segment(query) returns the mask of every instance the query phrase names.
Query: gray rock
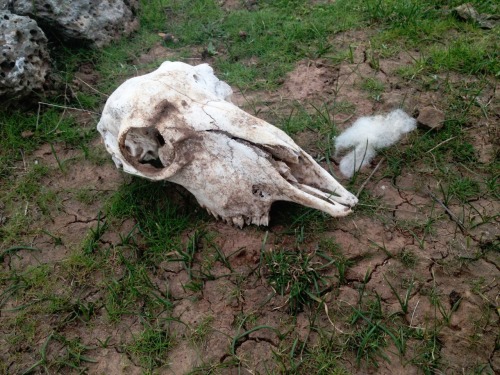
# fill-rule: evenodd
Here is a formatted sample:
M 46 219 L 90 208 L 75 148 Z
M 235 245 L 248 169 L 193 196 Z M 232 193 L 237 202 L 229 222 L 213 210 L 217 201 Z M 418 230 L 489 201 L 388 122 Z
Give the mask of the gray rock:
M 486 29 L 493 29 L 499 23 L 499 19 L 498 15 L 480 14 L 476 10 L 471 3 L 465 3 L 453 9 L 453 12 L 461 19 L 465 21 L 473 21 L 477 22 L 480 27 Z
M 428 106 L 423 108 L 419 109 L 419 114 L 417 120 L 419 126 L 437 130 L 443 127 L 445 119 L 444 113 L 436 108 Z
M 15 15 L 7 11 L 0 11 L 0 102 L 21 98 L 25 97 L 34 92 L 42 90 L 49 74 L 51 66 L 51 62 L 47 48 L 47 38 L 36 22 L 28 17 Z
M 137 29 L 139 25 L 136 15 L 138 7 L 138 0 L 0 0 L 0 4 L 7 1 L 10 11 L 16 14 L 26 15 L 35 19 L 46 32 L 54 33 L 65 41 L 82 43 L 97 47 L 101 47 L 130 34 Z

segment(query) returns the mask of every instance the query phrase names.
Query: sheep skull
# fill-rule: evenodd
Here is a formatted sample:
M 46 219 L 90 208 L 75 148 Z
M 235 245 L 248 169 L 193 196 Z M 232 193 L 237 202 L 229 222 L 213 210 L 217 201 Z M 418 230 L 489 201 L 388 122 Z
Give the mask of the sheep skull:
M 245 112 L 230 102 L 231 87 L 216 78 L 211 67 L 204 63 L 195 67 L 179 62 L 167 62 L 152 73 L 130 79 L 121 85 L 108 99 L 97 127 L 103 138 L 107 149 L 118 167 L 129 173 L 153 180 L 166 180 L 182 185 L 195 196 L 201 206 L 216 217 L 240 227 L 245 224 L 268 225 L 270 208 L 273 202 L 280 200 L 294 202 L 323 211 L 333 216 L 344 216 L 351 212 L 350 208 L 357 203 L 357 198 L 344 188 L 305 152 L 285 133 L 272 125 Z

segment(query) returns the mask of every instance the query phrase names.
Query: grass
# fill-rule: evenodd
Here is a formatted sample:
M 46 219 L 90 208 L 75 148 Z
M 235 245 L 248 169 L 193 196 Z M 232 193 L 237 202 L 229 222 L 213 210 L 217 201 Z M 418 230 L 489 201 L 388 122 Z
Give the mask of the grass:
M 208 336 L 213 330 L 212 326 L 215 319 L 215 317 L 211 315 L 203 317 L 197 326 L 192 328 L 191 339 L 194 345 L 199 345 L 203 344 L 206 340 Z
M 126 346 L 125 350 L 130 353 L 139 360 L 144 369 L 148 372 L 151 372 L 155 369 L 160 368 L 168 363 L 166 355 L 168 351 L 174 344 L 174 340 L 167 327 L 147 325 L 141 333 L 134 337 L 132 343 Z
M 495 275 L 477 272 L 491 269 L 498 252 L 495 239 L 484 240 L 484 233 L 496 229 L 499 173 L 498 152 L 485 153 L 485 149 L 496 146 L 494 89 L 499 75 L 498 27 L 486 31 L 473 22 L 464 22 L 448 11 L 463 2 L 374 0 L 358 1 L 263 0 L 230 10 L 214 0 L 141 0 L 139 32 L 98 51 L 62 46 L 53 51 L 54 65 L 63 85 L 75 95 L 58 94 L 31 108 L 0 110 L 0 373 L 92 373 L 110 352 L 129 367 L 147 374 L 174 371 L 176 350 L 187 344 L 187 354 L 203 359 L 187 372 L 212 375 L 224 371 L 300 374 L 344 374 L 377 371 L 377 367 L 399 365 L 427 374 L 446 372 L 495 373 L 488 361 L 498 328 L 494 289 Z M 59 183 L 69 181 L 81 165 L 99 170 L 110 166 L 109 155 L 96 142 L 95 124 L 106 98 L 123 80 L 155 69 L 162 61 L 143 60 L 139 57 L 160 46 L 174 59 L 194 63 L 210 62 L 219 77 L 246 94 L 255 115 L 264 117 L 298 140 L 307 135 L 307 150 L 329 171 L 336 172 L 331 139 L 359 115 L 361 98 L 377 111 L 386 105 L 387 94 L 400 90 L 407 103 L 427 98 L 446 115 L 442 130 L 417 130 L 401 143 L 381 152 L 381 167 L 364 186 L 368 174 L 362 171 L 344 185 L 354 192 L 363 187 L 355 215 L 335 220 L 314 210 L 280 201 L 273 205 L 271 227 L 266 231 L 252 227 L 239 231 L 216 223 L 202 210 L 187 191 L 171 183 L 147 181 L 123 175 L 115 186 L 99 180 L 58 188 Z M 344 65 L 369 67 L 374 74 L 362 75 L 353 87 L 333 82 L 324 101 L 290 102 L 273 98 L 298 61 L 320 61 L 335 75 Z M 395 205 L 373 188 L 389 180 L 404 202 L 423 215 L 400 220 Z M 474 319 L 460 327 L 467 340 L 451 342 L 447 333 L 469 305 L 479 306 Z M 98 78 L 96 86 L 71 86 L 81 63 L 92 67 Z M 479 13 L 499 13 L 496 2 L 472 0 Z M 464 258 L 454 252 L 462 237 L 471 257 Z M 392 73 L 385 71 L 385 63 L 409 60 Z M 461 297 L 448 304 L 447 286 L 458 290 Z M 50 164 L 33 153 L 45 145 Z M 172 33 L 178 42 L 163 40 L 157 33 Z M 450 358 L 465 358 L 471 363 L 449 364 Z
M 410 249 L 404 249 L 399 253 L 399 258 L 401 262 L 405 267 L 410 268 L 414 268 L 418 263 L 418 258 L 414 252 Z
M 324 288 L 324 282 L 318 272 L 310 265 L 311 261 L 311 257 L 300 253 L 280 249 L 264 254 L 264 261 L 268 269 L 267 279 L 278 294 L 288 296 L 289 309 L 294 313 L 305 305 L 314 300 L 320 293 L 322 288 Z
M 328 337 L 322 337 L 320 344 L 312 348 L 306 353 L 305 360 L 299 364 L 294 364 L 288 368 L 283 366 L 289 374 L 313 373 L 327 375 L 325 374 L 340 375 L 346 375 L 351 373 L 339 364 L 338 354 L 336 353 L 336 349 L 332 344 Z
M 120 261 L 123 271 L 123 276 L 120 278 L 110 278 L 107 285 L 106 301 L 104 307 L 111 322 L 116 322 L 128 315 L 138 313 L 138 304 L 142 306 L 140 315 L 146 318 L 152 319 L 156 317 L 172 307 L 172 305 L 167 292 L 161 290 L 153 284 L 144 266 L 139 264 L 134 263 L 122 256 Z
M 152 260 L 157 256 L 156 260 L 177 249 L 180 244 L 178 235 L 188 228 L 189 224 L 189 215 L 174 204 L 166 195 L 168 192 L 168 187 L 163 183 L 152 184 L 144 180 L 134 179 L 131 184 L 122 186 L 120 190 L 115 194 L 109 202 L 107 210 L 110 216 L 118 220 L 130 217 L 137 221 L 137 230 L 145 240 L 148 248 L 148 252 L 147 257 Z M 189 205 L 183 210 L 185 211 L 189 210 Z
M 371 77 L 363 80 L 361 87 L 370 94 L 371 98 L 375 100 L 376 101 L 380 101 L 381 99 L 381 95 L 384 90 L 384 86 L 383 83 L 376 79 Z
M 46 143 L 63 142 L 71 146 L 75 146 L 82 142 L 86 143 L 97 134 L 94 129 L 83 129 L 76 126 L 74 118 L 57 109 L 51 108 L 43 110 L 39 116 L 35 113 L 26 115 L 26 113 L 15 111 L 11 112 L 0 111 L 0 135 L 2 139 L 2 149 L 0 153 L 0 176 L 2 176 L 2 187 L 6 183 L 14 168 L 14 162 L 23 159 L 23 155 L 29 154 L 42 144 Z
M 40 350 L 40 359 L 21 373 L 28 374 L 39 368 L 48 373 L 53 370 L 58 371 L 73 369 L 79 371 L 84 371 L 85 369 L 84 363 L 95 362 L 95 360 L 83 354 L 90 349 L 79 342 L 79 340 L 69 340 L 65 337 L 54 333 L 51 333 L 46 339 Z M 62 347 L 61 354 L 58 356 L 49 356 L 48 353 L 49 345 L 55 343 Z
M 359 24 L 360 20 L 347 1 L 339 1 L 336 7 L 321 6 L 310 7 L 304 1 L 292 2 L 263 2 L 256 11 L 249 12 L 244 10 L 226 13 L 215 5 L 213 0 L 198 1 L 194 6 L 188 1 L 172 2 L 171 9 L 173 21 L 169 26 L 167 31 L 179 36 L 179 46 L 191 45 L 212 46 L 217 52 L 215 64 L 224 79 L 233 85 L 246 89 L 269 88 L 275 87 L 285 74 L 293 68 L 294 62 L 307 57 L 316 58 L 327 55 L 331 48 L 326 40 L 328 36 Z M 256 59 L 256 65 L 247 63 L 252 58 Z M 275 47 L 280 45 L 279 52 Z M 245 36 L 241 36 L 242 31 Z
M 331 105 L 324 104 L 322 107 L 318 107 L 312 104 L 310 109 L 298 103 L 292 108 L 288 116 L 283 118 L 280 115 L 280 121 L 276 125 L 287 133 L 293 135 L 307 130 L 315 132 L 321 135 L 325 135 L 331 137 L 337 134 L 336 126 L 332 120 L 332 112 L 346 113 L 350 113 L 350 107 L 345 108 L 340 105 L 331 104 Z

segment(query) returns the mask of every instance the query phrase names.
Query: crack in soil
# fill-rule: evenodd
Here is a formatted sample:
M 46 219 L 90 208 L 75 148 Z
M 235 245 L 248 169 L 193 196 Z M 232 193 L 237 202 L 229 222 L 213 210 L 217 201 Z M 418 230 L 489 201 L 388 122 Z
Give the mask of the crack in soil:
M 85 220 L 78 219 L 77 215 L 73 214 L 72 216 L 74 216 L 75 220 L 67 223 L 64 225 L 64 229 L 65 228 L 70 225 L 75 224 L 88 224 L 97 221 L 101 221 L 105 219 L 104 215 L 103 217 Z
M 235 355 L 233 355 L 231 350 L 226 347 L 221 347 L 215 356 L 215 360 L 219 357 L 219 362 L 222 363 L 229 358 L 231 360 L 247 354 L 246 346 L 251 347 L 251 343 L 241 347 L 245 342 L 250 341 L 255 343 L 262 342 L 260 345 L 254 345 L 264 348 L 269 344 L 273 348 L 277 348 L 283 340 L 287 340 L 286 335 L 279 335 L 275 343 L 274 340 L 275 336 L 265 337 L 251 336 L 247 332 L 256 326 L 251 321 L 256 315 L 258 319 L 267 318 L 267 314 L 271 314 L 273 318 L 287 316 L 286 314 L 279 316 L 280 312 L 276 312 L 273 304 L 265 305 L 272 299 L 275 294 L 271 289 L 265 279 L 265 266 L 258 264 L 252 268 L 252 264 L 245 264 L 246 268 L 240 267 L 240 264 L 235 266 L 235 271 L 226 265 L 223 261 L 219 261 L 222 267 L 215 269 L 209 269 L 206 276 L 202 273 L 207 269 L 199 266 L 202 260 L 197 251 L 194 263 L 190 265 L 193 275 L 186 283 L 191 281 L 200 282 L 201 286 L 201 290 L 196 292 L 192 292 L 187 288 L 179 291 L 179 295 L 175 297 L 169 295 L 169 284 L 173 285 L 175 283 L 180 284 L 180 279 L 185 280 L 183 272 L 188 272 L 176 263 L 172 262 L 173 266 L 167 263 L 157 267 L 152 271 L 154 276 L 161 276 L 154 281 L 152 287 L 152 292 L 172 301 L 174 306 L 180 306 L 182 301 L 189 300 L 191 301 L 185 305 L 185 310 L 179 309 L 179 319 L 189 320 L 188 314 L 212 314 L 217 320 L 223 310 L 226 321 L 220 323 L 230 340 L 238 338 L 233 347 Z M 417 173 L 408 175 L 402 174 L 401 179 L 397 176 L 390 179 L 394 188 L 390 190 L 396 190 L 392 196 L 395 202 L 388 200 L 381 206 L 385 211 L 383 221 L 387 220 L 387 226 L 384 231 L 390 230 L 394 235 L 395 240 L 392 244 L 391 251 L 399 251 L 406 246 L 411 244 L 416 246 L 420 244 L 418 252 L 425 258 L 420 265 L 416 278 L 416 285 L 409 299 L 417 298 L 421 293 L 426 292 L 421 289 L 429 287 L 429 283 L 441 281 L 442 277 L 442 271 L 447 274 L 452 273 L 447 266 L 449 260 L 457 261 L 456 255 L 452 244 L 448 241 L 454 234 L 459 238 L 461 233 L 471 238 L 475 245 L 478 241 L 479 235 L 474 234 L 472 235 L 460 228 L 456 229 L 456 222 L 447 212 L 449 219 L 445 218 L 441 210 L 436 214 L 431 214 L 427 219 L 436 221 L 432 225 L 439 226 L 445 226 L 444 239 L 434 237 L 434 234 L 421 233 L 421 229 L 411 227 L 417 234 L 413 235 L 402 225 L 403 217 L 397 214 L 398 209 L 406 218 L 412 215 L 415 208 L 416 210 L 415 217 L 419 222 L 418 216 L 423 215 L 428 215 L 429 204 L 433 200 L 426 196 L 425 192 L 414 185 L 423 173 Z M 56 224 L 66 229 L 61 231 L 61 236 L 66 242 L 65 232 L 71 232 L 74 228 L 70 227 L 71 225 L 82 224 L 76 225 L 79 232 L 82 230 L 91 231 L 86 227 L 95 226 L 95 221 L 104 220 L 105 217 L 98 216 L 96 206 L 86 206 L 80 202 L 76 202 L 76 196 L 74 191 L 64 191 L 60 186 L 52 186 L 55 191 L 59 190 L 60 195 L 71 196 L 62 200 L 64 205 L 62 209 L 55 214 Z M 373 59 L 374 50 L 363 47 L 359 52 L 363 54 L 355 57 L 357 61 L 362 60 L 362 63 L 358 63 L 355 67 L 348 67 L 351 73 L 340 75 L 340 68 L 336 69 L 333 76 L 333 83 L 326 81 L 322 81 L 325 86 L 329 84 L 338 96 L 347 86 L 348 77 L 356 76 L 360 79 L 368 78 L 368 74 L 376 73 L 372 70 L 378 70 L 383 76 L 383 83 L 391 85 L 384 93 L 391 91 L 393 82 L 385 81 L 393 75 L 391 66 L 375 69 L 370 60 Z M 388 264 L 389 260 L 394 257 L 388 256 L 384 258 L 384 254 L 378 255 L 380 248 L 377 252 L 377 258 L 372 260 L 377 264 L 369 264 L 371 269 L 364 280 L 361 273 L 366 270 L 362 268 L 369 268 L 364 264 L 373 259 L 367 258 L 367 254 L 355 256 L 349 259 L 359 265 L 358 272 L 356 278 L 346 279 L 348 285 L 342 282 L 348 292 L 347 297 L 352 290 L 357 291 L 356 284 L 364 283 L 372 285 L 381 281 L 378 279 L 386 272 L 390 272 L 392 262 Z M 347 230 L 344 228 L 336 228 L 343 225 L 341 221 L 331 226 L 332 231 L 339 231 L 338 234 L 344 233 L 349 235 L 345 247 L 342 245 L 342 253 L 347 257 L 353 253 L 356 246 L 365 246 L 365 241 L 363 229 L 353 225 L 357 229 Z M 135 362 L 140 362 L 141 356 L 130 348 L 128 339 L 120 339 L 121 342 L 109 347 L 114 349 L 123 359 L 127 358 L 130 362 L 130 368 L 132 365 L 143 368 Z M 220 298 L 225 291 L 219 291 L 217 284 L 215 291 L 208 286 L 209 281 L 216 280 L 220 278 L 225 279 L 221 284 L 229 289 L 234 288 L 238 290 L 238 296 L 234 297 L 237 302 L 231 306 L 225 304 L 224 297 Z M 97 299 L 102 291 L 89 289 L 89 290 L 84 289 L 81 293 L 82 299 L 87 300 L 96 296 L 96 309 L 102 309 L 103 295 Z M 488 343 L 488 347 L 482 355 L 484 361 L 488 360 L 493 369 L 494 361 L 495 357 L 498 353 L 498 344 L 491 352 L 490 346 L 491 342 L 484 337 L 485 343 Z M 486 249 L 491 248 L 488 243 L 488 247 L 483 249 L 482 254 L 478 254 L 486 263 L 491 265 L 491 271 L 495 270 L 500 271 L 499 265 L 492 260 L 492 256 L 487 254 Z M 331 292 L 341 288 L 341 284 L 337 285 L 334 277 L 331 283 L 327 284 L 324 289 L 318 294 L 322 297 Z M 353 85 L 352 92 L 345 96 L 346 100 L 357 99 L 366 96 L 366 93 L 361 91 Z M 214 118 L 208 113 L 210 109 L 210 100 L 201 106 L 207 118 L 211 118 L 213 122 L 210 126 L 213 129 L 220 129 Z M 184 190 L 176 184 L 175 188 L 187 206 L 193 198 Z M 481 289 L 481 293 L 485 293 L 490 292 L 498 288 L 498 282 L 494 282 Z M 144 299 L 138 301 L 137 311 L 139 315 L 143 315 L 146 307 Z M 452 347 L 456 342 L 443 340 L 441 343 L 442 347 L 451 350 L 456 350 Z M 342 358 L 343 363 L 347 364 L 351 363 L 351 369 L 355 368 L 356 365 L 351 355 L 346 358 Z M 51 244 L 51 240 L 47 240 L 43 237 L 34 237 L 40 239 L 40 245 L 46 247 Z M 6 363 L 12 372 L 16 372 L 15 366 L 16 362 L 9 359 Z M 10 272 L 15 265 L 10 264 L 15 255 L 9 256 L 6 267 Z M 261 285 L 265 286 L 256 294 L 248 293 L 249 290 Z M 473 298 L 471 303 L 478 306 L 484 306 L 484 301 L 478 298 L 476 302 Z M 115 190 L 102 190 L 93 187 L 87 190 L 94 192 L 112 192 Z M 380 109 L 380 103 L 374 103 L 373 100 L 370 104 L 372 112 L 375 109 Z M 498 327 L 496 323 L 494 325 L 488 322 L 483 325 L 491 328 L 491 333 Z M 113 246 L 112 240 L 99 240 L 105 246 Z M 137 252 L 139 260 L 143 259 L 144 248 L 143 247 Z M 211 274 L 226 272 L 227 268 L 230 273 L 212 278 Z M 315 322 L 309 321 L 309 333 L 315 329 Z M 425 272 L 429 272 L 430 276 L 425 282 L 420 282 L 420 277 L 425 278 Z M 440 284 L 439 287 L 444 285 L 445 287 L 452 286 L 453 281 L 446 280 L 446 284 Z M 385 303 L 390 302 L 394 302 L 392 297 L 381 298 Z M 92 330 L 100 327 L 98 322 L 93 328 L 89 325 L 84 328 Z M 462 278 L 457 278 L 455 282 L 460 283 L 468 281 Z M 368 219 L 373 223 L 380 221 L 378 217 Z M 118 282 L 122 283 L 126 276 L 124 275 L 118 278 Z M 233 261 L 232 256 L 237 254 L 232 254 L 227 256 L 227 261 Z M 493 300 L 489 305 L 498 312 Z M 196 320 L 190 322 L 194 329 L 197 324 Z M 469 218 L 461 218 L 469 226 Z M 450 206 L 453 210 L 458 212 L 460 210 L 455 206 Z M 330 161 L 338 167 L 338 162 L 334 159 Z M 140 323 L 135 319 L 133 324 L 137 327 Z M 467 355 L 472 355 L 473 351 L 472 347 L 470 353 L 461 351 Z M 367 216 L 362 212 L 360 216 L 363 220 Z M 30 355 L 34 355 L 38 353 L 34 348 Z M 163 284 L 167 284 L 166 290 L 162 292 Z M 44 154 L 49 157 L 52 155 L 50 151 Z M 373 69 L 367 73 L 368 65 Z M 410 318 L 410 314 L 404 317 L 408 321 Z M 187 326 L 188 330 L 186 331 L 188 334 L 192 326 Z M 268 336 L 266 332 L 261 332 L 261 335 Z M 471 232 L 476 233 L 473 227 L 470 228 Z M 367 105 L 364 111 L 371 110 Z M 398 187 L 397 181 L 401 183 L 402 187 Z M 383 207 L 390 204 L 391 209 Z M 64 224 L 65 220 L 72 220 L 68 223 Z M 464 270 L 460 269 L 458 272 L 463 274 Z M 419 309 L 426 309 L 421 304 Z M 405 212 L 404 207 L 411 208 Z M 401 61 L 399 65 L 404 65 L 404 61 Z M 449 360 L 447 356 L 442 362 Z M 455 224 L 449 223 L 450 218 Z M 104 174 L 103 179 L 109 179 Z M 485 207 L 487 202 L 480 206 Z M 96 218 L 89 219 L 87 218 L 94 216 Z M 332 118 L 337 114 L 332 113 Z M 279 327 L 279 323 L 273 323 Z M 297 325 L 291 329 L 297 329 Z M 127 328 L 131 332 L 131 326 Z M 349 118 L 343 122 L 348 122 Z M 425 250 L 423 245 L 425 240 Z M 474 261 L 480 258 L 474 259 L 470 258 Z M 481 263 L 476 263 L 476 265 L 481 265 Z M 151 267 L 147 272 L 151 272 Z M 421 296 L 425 299 L 425 294 Z M 259 332 L 254 331 L 254 335 Z M 236 351 L 240 352 L 236 356 Z M 359 371 L 359 367 L 354 372 Z M 363 33 L 363 39 L 366 37 Z M 393 59 L 392 62 L 398 62 Z M 121 265 L 116 268 L 122 268 Z M 73 182 L 73 186 L 77 182 Z M 213 231 L 217 232 L 217 228 Z M 486 257 L 490 256 L 490 260 Z M 444 260 L 448 258 L 448 262 Z M 237 261 L 240 263 L 245 261 Z M 389 268 L 381 268 L 386 266 Z M 360 66 L 364 64 L 367 66 Z M 482 264 L 483 267 L 487 265 Z M 225 352 L 223 355 L 219 354 Z
M 385 266 L 390 259 L 394 257 L 388 256 L 382 260 L 382 262 L 375 264 L 373 268 L 368 276 L 362 279 L 354 278 L 345 278 L 346 282 L 351 284 L 356 282 L 361 283 L 365 283 L 366 285 L 370 282 L 373 275 L 378 269 L 379 268 Z M 357 289 L 350 286 L 347 286 L 352 289 Z M 365 256 L 361 256 L 362 260 Z
M 498 347 L 496 346 L 494 346 L 493 350 L 490 354 L 488 360 L 488 362 L 493 370 L 495 370 L 495 368 L 493 364 L 493 356 L 494 358 L 496 351 L 497 353 Z
M 278 344 L 274 343 L 271 339 L 263 337 L 251 337 L 249 336 L 247 340 L 244 341 L 253 341 L 258 343 L 259 342 L 265 342 L 273 346 L 274 347 L 278 347 Z
M 495 262 L 491 261 L 486 257 L 482 257 L 481 259 L 487 263 L 493 266 L 500 272 L 500 268 Z
M 278 344 L 274 343 L 271 339 L 263 337 L 251 337 L 247 335 L 247 336 L 241 338 L 237 340 L 234 345 L 234 354 L 238 358 L 237 351 L 244 343 L 248 341 L 252 341 L 257 343 L 261 342 L 265 342 L 276 348 L 278 347 Z M 233 356 L 234 355 L 230 353 L 226 353 L 219 359 L 219 363 L 223 363 L 226 359 Z
M 443 265 L 438 262 L 446 259 L 451 256 L 449 249 L 445 252 L 446 253 L 440 252 L 441 258 L 432 257 L 428 258 L 431 262 L 429 265 L 428 270 L 431 276 L 431 278 L 426 280 L 426 282 L 434 281 L 434 266 L 438 265 L 436 266 L 444 267 Z
M 114 346 L 115 351 L 119 354 L 125 354 L 127 358 L 135 367 L 139 367 L 142 368 L 142 366 L 138 365 L 132 357 L 132 356 L 128 351 L 124 349 L 121 352 L 120 350 L 122 349 L 117 346 Z
M 375 265 L 373 269 L 369 275 L 367 281 L 366 279 L 366 284 L 368 284 L 370 282 L 373 275 L 379 268 L 384 266 L 388 263 L 387 262 L 393 257 L 387 256 L 383 261 Z

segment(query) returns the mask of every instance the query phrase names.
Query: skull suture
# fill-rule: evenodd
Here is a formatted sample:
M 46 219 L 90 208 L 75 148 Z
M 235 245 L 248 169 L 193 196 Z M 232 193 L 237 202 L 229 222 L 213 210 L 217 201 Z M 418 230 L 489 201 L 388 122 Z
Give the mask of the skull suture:
M 195 67 L 179 62 L 164 62 L 159 69 L 149 74 L 133 78 L 122 84 L 107 100 L 98 128 L 117 166 L 129 173 L 153 180 L 166 180 L 182 185 L 195 196 L 200 204 L 216 217 L 241 227 L 245 224 L 268 225 L 270 207 L 274 201 L 291 201 L 323 211 L 333 216 L 344 216 L 351 212 L 350 208 L 357 203 L 357 198 L 346 190 L 287 135 L 276 127 L 243 111 L 228 100 L 232 92 L 229 86 L 216 78 L 211 67 L 204 63 Z

